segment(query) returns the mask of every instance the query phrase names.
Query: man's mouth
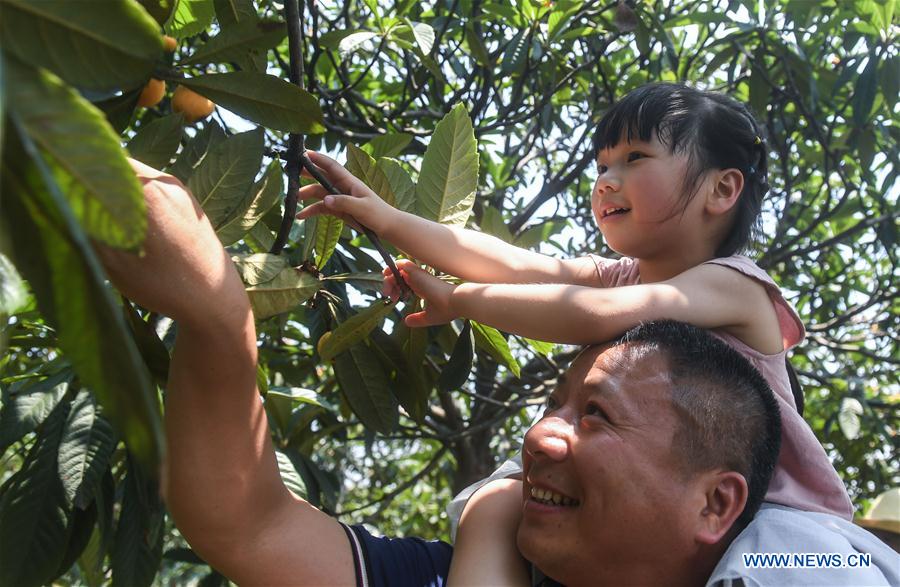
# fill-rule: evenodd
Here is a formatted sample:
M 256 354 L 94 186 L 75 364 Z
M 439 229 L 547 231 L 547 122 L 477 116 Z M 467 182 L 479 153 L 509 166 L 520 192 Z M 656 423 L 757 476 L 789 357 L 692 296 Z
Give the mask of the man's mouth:
M 604 218 L 615 215 L 623 214 L 630 211 L 629 208 L 618 207 L 616 208 L 609 208 L 603 211 L 601 217 Z
M 531 495 L 531 499 L 540 503 L 547 505 L 566 506 L 575 506 L 579 504 L 578 500 L 574 499 L 552 491 L 532 486 L 530 490 Z

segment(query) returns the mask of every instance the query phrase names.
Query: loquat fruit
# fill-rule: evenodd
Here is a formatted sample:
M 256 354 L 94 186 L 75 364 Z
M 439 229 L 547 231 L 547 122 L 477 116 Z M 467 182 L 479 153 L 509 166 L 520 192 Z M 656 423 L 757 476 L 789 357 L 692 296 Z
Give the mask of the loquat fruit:
M 163 37 L 164 46 L 164 50 L 169 53 L 174 52 L 177 46 L 177 40 L 171 36 L 165 35 Z
M 181 112 L 184 116 L 187 123 L 192 123 L 205 118 L 211 114 L 216 105 L 210 100 L 183 86 L 178 86 L 175 90 L 172 99 L 172 109 L 176 112 Z
M 151 78 L 142 90 L 137 102 L 137 106 L 146 108 L 151 107 L 159 103 L 165 94 L 165 84 L 162 80 Z

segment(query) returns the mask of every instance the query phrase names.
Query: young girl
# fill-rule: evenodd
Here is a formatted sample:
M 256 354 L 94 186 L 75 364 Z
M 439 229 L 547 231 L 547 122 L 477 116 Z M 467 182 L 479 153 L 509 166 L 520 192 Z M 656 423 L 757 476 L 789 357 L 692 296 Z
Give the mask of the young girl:
M 819 442 L 796 409 L 785 364 L 785 354 L 805 337 L 804 327 L 771 278 L 748 258 L 736 254 L 746 246 L 768 187 L 766 153 L 759 126 L 745 106 L 728 97 L 675 84 L 650 84 L 630 92 L 601 119 L 595 137 L 598 176 L 591 200 L 594 216 L 609 248 L 624 256 L 617 260 L 592 256 L 564 261 L 521 249 L 482 233 L 440 225 L 390 207 L 335 162 L 314 152 L 309 155 L 347 195 L 327 196 L 319 185 L 301 189 L 302 198 L 325 198 L 301 211 L 300 218 L 325 213 L 355 219 L 421 262 L 465 281 L 457 286 L 433 277 L 408 260 L 397 263 L 406 281 L 426 303 L 424 310 L 406 317 L 408 326 L 428 326 L 464 317 L 533 339 L 570 344 L 604 343 L 643 321 L 668 318 L 707 328 L 742 353 L 763 373 L 779 400 L 783 427 L 782 450 L 765 500 L 807 511 L 831 513 L 850 520 L 853 511 L 846 490 Z M 522 505 L 521 483 L 505 478 L 482 487 L 467 504 L 461 522 L 449 581 L 464 584 L 511 584 L 528 582 L 513 545 L 518 512 Z M 392 276 L 386 275 L 385 290 L 391 296 L 400 293 Z

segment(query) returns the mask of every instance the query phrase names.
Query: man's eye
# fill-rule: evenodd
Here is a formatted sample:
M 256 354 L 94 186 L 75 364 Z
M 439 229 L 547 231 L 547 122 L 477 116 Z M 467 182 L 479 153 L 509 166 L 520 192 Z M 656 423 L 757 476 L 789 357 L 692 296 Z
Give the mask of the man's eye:
M 646 157 L 646 155 L 640 152 L 630 152 L 627 158 L 628 162 L 631 162 Z
M 606 412 L 597 404 L 591 403 L 586 406 L 585 411 L 585 415 L 592 416 L 598 416 L 602 418 L 607 419 Z
M 548 396 L 545 401 L 545 411 L 551 411 L 557 409 L 558 403 L 556 399 L 552 396 Z

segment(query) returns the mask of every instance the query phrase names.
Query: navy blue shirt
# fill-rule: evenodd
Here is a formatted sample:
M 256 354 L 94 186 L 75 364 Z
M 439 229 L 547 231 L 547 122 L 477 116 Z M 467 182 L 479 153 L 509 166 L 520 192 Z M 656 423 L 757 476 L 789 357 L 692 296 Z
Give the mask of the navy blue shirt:
M 415 537 L 403 538 L 375 537 L 360 525 L 350 526 L 342 525 L 352 546 L 357 587 L 443 587 L 446 583 L 452 555 L 452 547 L 444 541 L 426 541 Z

